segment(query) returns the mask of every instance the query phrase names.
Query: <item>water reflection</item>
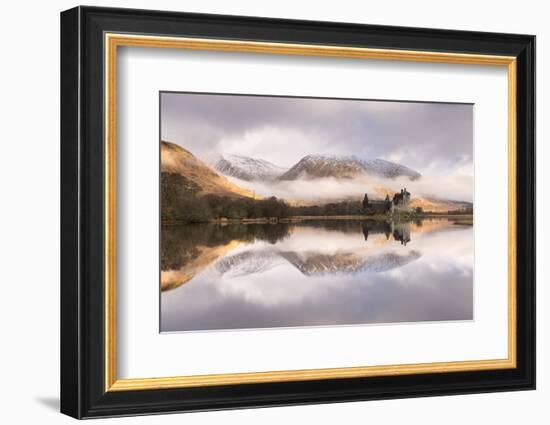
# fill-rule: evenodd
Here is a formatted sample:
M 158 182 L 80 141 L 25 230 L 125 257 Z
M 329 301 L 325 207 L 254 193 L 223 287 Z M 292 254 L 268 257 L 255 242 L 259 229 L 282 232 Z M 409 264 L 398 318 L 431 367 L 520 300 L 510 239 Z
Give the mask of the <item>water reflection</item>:
M 412 222 L 359 221 L 309 221 L 297 223 L 211 224 L 162 227 L 161 260 L 161 331 L 174 331 L 352 324 L 411 321 L 464 320 L 472 318 L 472 286 L 473 250 L 472 229 L 471 225 L 441 219 Z

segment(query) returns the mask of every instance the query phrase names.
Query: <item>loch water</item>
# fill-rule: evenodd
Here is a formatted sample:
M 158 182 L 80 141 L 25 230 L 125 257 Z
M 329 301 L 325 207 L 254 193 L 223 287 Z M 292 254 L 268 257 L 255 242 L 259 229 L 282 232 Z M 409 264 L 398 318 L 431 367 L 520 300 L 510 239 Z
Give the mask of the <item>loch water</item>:
M 194 224 L 161 227 L 161 332 L 208 330 L 350 325 L 385 323 L 469 320 L 473 319 L 473 227 L 466 221 L 443 217 L 415 221 L 317 220 L 287 223 Z

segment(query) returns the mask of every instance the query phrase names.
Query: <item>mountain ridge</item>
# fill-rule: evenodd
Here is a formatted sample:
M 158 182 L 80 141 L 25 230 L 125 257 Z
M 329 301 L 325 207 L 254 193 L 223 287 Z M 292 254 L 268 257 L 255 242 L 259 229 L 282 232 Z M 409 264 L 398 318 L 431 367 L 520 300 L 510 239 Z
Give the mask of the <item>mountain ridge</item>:
M 348 179 L 363 175 L 373 176 L 393 179 L 394 178 L 403 176 L 407 177 L 411 180 L 415 180 L 421 177 L 421 174 L 403 165 L 377 158 L 373 159 L 362 159 L 354 155 L 348 156 L 335 156 L 314 154 L 316 155 L 307 155 L 301 159 L 293 166 L 279 177 L 279 180 L 296 180 L 302 178 L 310 179 L 332 177 L 340 179 Z
M 267 160 L 240 155 L 232 154 L 223 154 L 213 165 L 215 169 L 223 174 L 248 181 L 267 181 L 275 179 L 286 171 L 286 168 L 277 165 Z

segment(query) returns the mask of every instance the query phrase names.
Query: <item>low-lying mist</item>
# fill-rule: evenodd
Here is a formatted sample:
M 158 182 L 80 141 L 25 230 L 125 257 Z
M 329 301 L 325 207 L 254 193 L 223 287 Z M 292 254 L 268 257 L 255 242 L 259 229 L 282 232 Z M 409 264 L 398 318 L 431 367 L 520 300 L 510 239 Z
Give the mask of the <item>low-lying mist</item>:
M 440 175 L 436 176 L 424 176 L 417 180 L 412 181 L 405 177 L 389 179 L 364 176 L 351 179 L 337 179 L 332 177 L 317 179 L 303 179 L 288 181 L 275 180 L 271 181 L 246 181 L 230 177 L 228 178 L 240 186 L 254 191 L 256 196 L 263 197 L 275 196 L 283 199 L 292 204 L 312 204 L 318 202 L 324 202 L 348 199 L 362 199 L 366 192 L 370 199 L 383 199 L 388 194 L 392 194 L 405 188 L 412 194 L 412 198 L 416 198 L 473 202 L 473 176 L 455 174 L 451 176 Z

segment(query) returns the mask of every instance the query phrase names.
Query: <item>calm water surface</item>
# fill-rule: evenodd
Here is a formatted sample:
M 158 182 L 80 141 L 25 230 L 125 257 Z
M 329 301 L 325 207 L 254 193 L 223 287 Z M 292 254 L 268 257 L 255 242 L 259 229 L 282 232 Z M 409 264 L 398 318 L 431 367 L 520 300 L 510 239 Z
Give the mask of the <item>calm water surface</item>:
M 411 222 L 389 223 L 377 221 L 309 221 L 296 224 L 209 224 L 162 227 L 161 260 L 161 332 L 178 331 L 382 323 L 452 320 L 469 320 L 473 318 L 473 231 L 471 225 L 445 218 Z

